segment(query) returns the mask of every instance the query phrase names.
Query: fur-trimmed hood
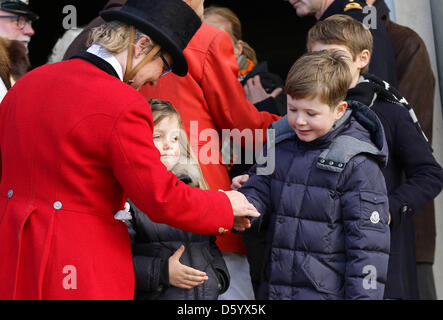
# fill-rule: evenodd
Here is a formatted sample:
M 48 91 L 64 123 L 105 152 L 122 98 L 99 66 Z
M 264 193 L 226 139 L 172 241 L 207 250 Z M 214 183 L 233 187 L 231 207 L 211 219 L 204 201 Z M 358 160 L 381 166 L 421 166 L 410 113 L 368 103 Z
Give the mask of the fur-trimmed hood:
M 6 39 L 0 37 L 0 76 L 8 90 L 11 86 L 11 77 L 15 82 L 28 71 L 30 66 L 29 58 L 28 57 L 26 47 L 21 43 L 19 41 Z

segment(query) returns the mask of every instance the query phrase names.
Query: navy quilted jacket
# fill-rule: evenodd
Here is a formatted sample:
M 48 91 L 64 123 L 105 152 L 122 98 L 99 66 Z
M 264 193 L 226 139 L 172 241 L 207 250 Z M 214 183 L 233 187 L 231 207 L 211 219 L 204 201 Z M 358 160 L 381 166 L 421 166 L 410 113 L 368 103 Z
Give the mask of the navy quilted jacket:
M 385 181 L 381 171 L 387 160 L 387 150 L 383 129 L 379 120 L 370 109 L 359 103 L 350 102 L 349 108 L 343 117 L 328 134 L 310 143 L 301 142 L 284 118 L 272 125 L 275 130 L 275 157 L 276 167 L 272 174 L 264 175 L 252 174 L 249 180 L 240 190 L 262 215 L 260 219 L 253 221 L 254 229 L 265 223 L 268 229 L 265 269 L 258 295 L 258 299 L 382 299 L 386 280 L 390 243 L 390 234 L 388 224 L 388 203 Z M 256 167 L 256 173 L 268 163 Z

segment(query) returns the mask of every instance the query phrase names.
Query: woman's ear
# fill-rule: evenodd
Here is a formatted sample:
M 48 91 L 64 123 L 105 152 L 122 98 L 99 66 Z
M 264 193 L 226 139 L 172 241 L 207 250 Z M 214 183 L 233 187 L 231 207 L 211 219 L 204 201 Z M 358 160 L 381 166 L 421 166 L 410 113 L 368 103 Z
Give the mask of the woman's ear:
M 341 101 L 337 106 L 335 109 L 335 119 L 336 121 L 340 119 L 341 119 L 345 112 L 348 106 L 348 103 L 345 101 Z
M 358 59 L 359 65 L 359 69 L 362 70 L 368 65 L 369 65 L 371 57 L 371 53 L 369 50 L 365 49 L 359 55 Z
M 242 54 L 243 50 L 243 42 L 242 40 L 239 40 L 235 43 L 233 43 L 234 47 L 234 52 L 235 58 L 237 58 Z
M 137 42 L 135 45 L 135 46 L 134 54 L 137 59 L 143 55 L 146 55 L 152 47 L 152 41 L 150 37 L 146 36 L 142 36 Z

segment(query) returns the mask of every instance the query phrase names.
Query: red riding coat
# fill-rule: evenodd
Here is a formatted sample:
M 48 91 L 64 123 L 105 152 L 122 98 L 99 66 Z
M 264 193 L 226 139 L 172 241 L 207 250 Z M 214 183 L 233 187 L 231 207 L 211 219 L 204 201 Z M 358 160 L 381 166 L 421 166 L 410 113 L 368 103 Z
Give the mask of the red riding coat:
M 137 91 L 94 65 L 81 59 L 72 60 L 44 66 L 27 74 L 10 90 L 0 107 L 0 150 L 1 154 L 0 217 L 0 299 L 133 299 L 134 279 L 129 237 L 126 225 L 114 219 L 114 214 L 122 208 L 128 197 L 155 222 L 168 224 L 191 232 L 213 234 L 223 233 L 231 229 L 233 222 L 232 208 L 226 195 L 216 191 L 204 191 L 187 186 L 166 170 L 160 161 L 160 155 L 152 140 L 153 121 L 148 102 Z

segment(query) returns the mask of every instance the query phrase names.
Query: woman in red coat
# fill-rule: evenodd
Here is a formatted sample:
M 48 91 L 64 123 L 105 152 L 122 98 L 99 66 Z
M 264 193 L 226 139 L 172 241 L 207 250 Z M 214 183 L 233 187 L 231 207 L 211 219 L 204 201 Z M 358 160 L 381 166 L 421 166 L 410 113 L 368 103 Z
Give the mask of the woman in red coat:
M 0 178 L 0 243 L 4 244 L 0 249 L 0 299 L 133 299 L 134 279 L 129 237 L 125 224 L 115 219 L 114 214 L 121 210 L 128 197 L 155 222 L 163 223 L 195 233 L 223 234 L 233 226 L 233 211 L 236 216 L 234 225 L 238 230 L 249 226 L 245 215 L 257 216 L 256 209 L 237 193 L 198 190 L 187 186 L 167 171 L 160 161 L 160 155 L 152 140 L 152 115 L 147 101 L 135 90 L 146 84 L 155 84 L 158 78 L 172 65 L 172 72 L 180 76 L 187 74 L 187 61 L 181 53 L 202 22 L 182 0 L 130 0 L 120 11 L 102 11 L 101 16 L 109 22 L 92 33 L 93 45 L 70 60 L 41 67 L 27 74 L 9 91 L 0 107 L 0 151 L 1 157 Z

